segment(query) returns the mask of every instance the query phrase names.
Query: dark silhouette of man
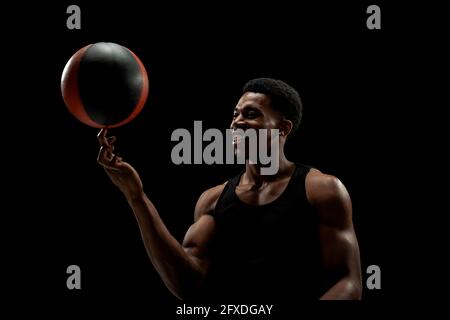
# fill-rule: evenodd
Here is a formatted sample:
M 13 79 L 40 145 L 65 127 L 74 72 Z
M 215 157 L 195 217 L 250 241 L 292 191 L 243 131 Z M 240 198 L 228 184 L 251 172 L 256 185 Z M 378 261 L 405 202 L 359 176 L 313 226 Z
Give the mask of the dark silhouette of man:
M 349 195 L 345 187 L 337 178 L 305 165 L 289 161 L 284 154 L 284 148 L 287 137 L 296 131 L 302 116 L 302 103 L 296 90 L 282 81 L 268 78 L 250 80 L 246 85 L 234 111 L 230 129 L 279 129 L 279 171 L 274 175 L 261 175 L 261 164 L 246 162 L 244 171 L 226 182 L 205 191 L 199 198 L 195 208 L 194 221 L 181 244 L 172 236 L 161 219 L 156 208 L 144 192 L 143 185 L 135 169 L 113 153 L 115 137 L 106 137 L 107 129 L 102 129 L 98 136 L 100 147 L 98 160 L 114 183 L 125 196 L 136 217 L 148 256 L 167 287 L 177 298 L 221 302 L 227 300 L 276 302 L 287 299 L 360 299 L 362 290 L 359 251 L 352 221 L 352 207 Z

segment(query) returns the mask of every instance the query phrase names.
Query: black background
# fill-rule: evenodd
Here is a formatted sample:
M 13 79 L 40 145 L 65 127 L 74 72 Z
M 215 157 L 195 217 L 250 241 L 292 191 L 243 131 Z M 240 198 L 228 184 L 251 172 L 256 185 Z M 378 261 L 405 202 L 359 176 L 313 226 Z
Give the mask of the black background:
M 405 215 L 413 216 L 403 203 L 414 195 L 406 191 L 409 183 L 405 179 L 410 164 L 402 159 L 410 145 L 409 126 L 416 107 L 405 102 L 406 82 L 411 79 L 411 56 L 406 53 L 414 30 L 400 21 L 405 11 L 379 1 L 382 12 L 382 30 L 367 30 L 366 25 L 368 2 L 350 3 L 233 2 L 144 4 L 140 2 L 98 3 L 79 1 L 48 5 L 38 4 L 14 9 L 17 18 L 8 23 L 7 54 L 21 62 L 17 68 L 10 64 L 12 87 L 9 92 L 20 107 L 9 108 L 20 121 L 7 135 L 17 139 L 4 142 L 12 156 L 6 159 L 18 166 L 7 186 L 14 191 L 7 196 L 13 207 L 10 223 L 16 227 L 9 238 L 8 280 L 14 285 L 10 296 L 48 302 L 40 305 L 46 310 L 56 303 L 83 310 L 88 307 L 107 312 L 123 306 L 130 310 L 172 317 L 179 302 L 166 289 L 146 255 L 134 217 L 125 200 L 96 162 L 98 147 L 96 139 L 97 131 L 78 122 L 65 108 L 60 91 L 61 72 L 71 55 L 87 44 L 98 42 L 114 42 L 128 47 L 142 60 L 148 71 L 150 84 L 149 97 L 142 113 L 128 125 L 110 131 L 118 137 L 117 152 L 133 165 L 141 175 L 146 191 L 174 236 L 180 241 L 192 221 L 195 202 L 204 190 L 223 182 L 241 169 L 235 166 L 173 165 L 169 156 L 174 143 L 169 140 L 175 128 L 193 129 L 193 120 L 202 120 L 204 128 L 227 128 L 245 82 L 256 77 L 272 77 L 282 79 L 298 89 L 304 104 L 304 117 L 296 137 L 289 142 L 287 153 L 290 159 L 308 164 L 338 177 L 348 188 L 353 201 L 355 226 L 360 247 L 364 285 L 367 278 L 366 268 L 373 264 L 380 266 L 382 274 L 382 290 L 364 290 L 363 301 L 356 304 L 313 304 L 314 310 L 361 310 L 361 305 L 374 312 L 381 305 L 415 295 L 404 286 L 411 282 L 409 251 L 413 250 L 405 222 Z M 72 264 L 80 265 L 82 272 L 82 290 L 72 292 L 66 288 L 66 267 Z M 66 9 L 71 3 L 81 6 L 81 30 L 68 30 Z M 294 306 L 283 306 L 279 313 L 294 312 Z M 22 37 L 13 36 L 20 30 Z

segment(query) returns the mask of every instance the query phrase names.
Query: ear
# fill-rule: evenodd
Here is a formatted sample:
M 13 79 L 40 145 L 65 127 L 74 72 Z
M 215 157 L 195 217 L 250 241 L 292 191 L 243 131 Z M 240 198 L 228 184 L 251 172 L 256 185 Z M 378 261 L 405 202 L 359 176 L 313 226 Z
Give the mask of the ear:
M 287 137 L 290 133 L 292 131 L 293 125 L 292 121 L 286 119 L 282 119 L 280 123 L 280 136 L 284 136 Z

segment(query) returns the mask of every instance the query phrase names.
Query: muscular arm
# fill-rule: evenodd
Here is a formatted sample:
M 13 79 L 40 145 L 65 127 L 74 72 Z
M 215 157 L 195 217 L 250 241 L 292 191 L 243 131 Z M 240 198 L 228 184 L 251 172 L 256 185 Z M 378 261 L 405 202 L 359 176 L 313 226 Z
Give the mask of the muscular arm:
M 326 290 L 320 300 L 354 300 L 361 299 L 361 295 L 362 289 L 359 250 L 358 244 L 354 230 L 352 220 L 352 212 L 351 201 L 345 186 L 335 177 L 323 174 L 316 170 L 308 174 L 306 183 L 308 199 L 312 205 L 316 208 L 319 215 L 319 230 L 322 262 L 324 273 L 323 277 Z
M 200 287 L 208 270 L 208 247 L 213 237 L 215 230 L 214 219 L 208 213 L 212 211 L 224 185 L 217 186 L 204 192 L 198 201 L 195 210 L 195 222 L 188 231 L 181 245 L 170 233 L 162 221 L 156 208 L 144 192 L 141 180 L 135 169 L 129 164 L 113 153 L 116 137 L 106 137 L 107 130 L 103 128 L 97 136 L 101 147 L 96 161 L 103 167 L 112 181 L 124 194 L 136 217 L 147 254 L 167 287 L 174 295 L 181 299 L 188 298 Z
M 148 255 L 152 263 L 160 275 L 165 284 L 174 295 L 181 299 L 188 298 L 202 284 L 208 269 L 208 246 L 214 234 L 214 221 L 212 217 L 206 214 L 210 209 L 214 200 L 214 189 L 210 189 L 201 196 L 196 206 L 196 222 L 189 228 L 182 245 L 169 232 L 160 217 L 155 207 L 146 195 L 143 193 L 138 197 L 128 202 L 133 210 L 139 226 L 144 244 Z

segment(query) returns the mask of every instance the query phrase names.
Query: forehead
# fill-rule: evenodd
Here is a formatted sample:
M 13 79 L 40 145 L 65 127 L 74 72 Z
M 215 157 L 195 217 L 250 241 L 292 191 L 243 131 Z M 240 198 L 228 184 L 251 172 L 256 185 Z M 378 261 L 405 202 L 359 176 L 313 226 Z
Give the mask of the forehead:
M 236 108 L 240 109 L 246 106 L 253 106 L 263 108 L 270 108 L 270 98 L 266 95 L 261 93 L 247 92 L 242 95 L 237 104 Z

